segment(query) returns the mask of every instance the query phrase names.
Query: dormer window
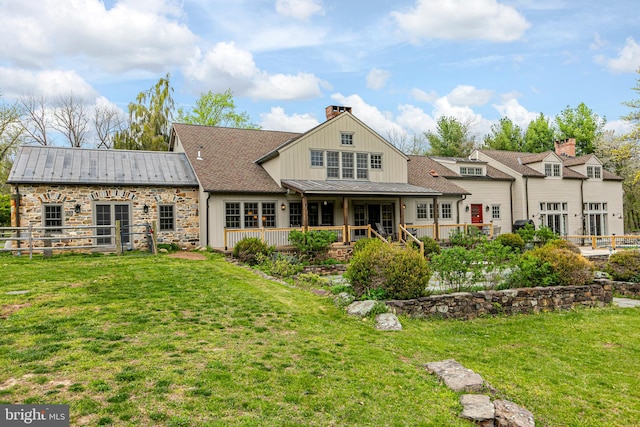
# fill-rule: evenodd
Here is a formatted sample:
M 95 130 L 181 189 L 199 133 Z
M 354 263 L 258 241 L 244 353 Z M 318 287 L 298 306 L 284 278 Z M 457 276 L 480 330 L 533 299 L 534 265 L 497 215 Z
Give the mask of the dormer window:
M 479 167 L 473 167 L 461 166 L 460 169 L 460 175 L 467 176 L 483 176 L 483 168 Z
M 353 146 L 353 133 L 341 133 L 341 145 L 346 146 Z
M 597 179 L 601 179 L 602 175 L 601 168 L 600 166 L 587 166 L 587 177 L 590 178 Z
M 561 175 L 561 168 L 560 164 L 552 163 L 545 163 L 545 175 L 548 177 L 560 177 Z

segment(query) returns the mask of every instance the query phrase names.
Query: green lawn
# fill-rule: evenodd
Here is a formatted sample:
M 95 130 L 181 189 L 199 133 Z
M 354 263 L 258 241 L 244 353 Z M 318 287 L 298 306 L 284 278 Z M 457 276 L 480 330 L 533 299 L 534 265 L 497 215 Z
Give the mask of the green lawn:
M 371 320 L 352 319 L 325 297 L 265 280 L 210 253 L 205 262 L 131 253 L 123 257 L 66 256 L 45 260 L 0 256 L 0 403 L 70 403 L 72 425 L 129 425 L 200 426 L 205 425 L 334 426 L 472 426 L 459 418 L 459 397 L 422 368 L 427 362 L 453 358 L 482 375 L 507 398 L 531 410 L 540 426 L 633 426 L 640 420 L 640 309 L 607 308 L 524 316 L 455 321 L 402 319 L 403 332 L 376 332 Z M 8 291 L 31 290 L 25 295 L 6 295 Z

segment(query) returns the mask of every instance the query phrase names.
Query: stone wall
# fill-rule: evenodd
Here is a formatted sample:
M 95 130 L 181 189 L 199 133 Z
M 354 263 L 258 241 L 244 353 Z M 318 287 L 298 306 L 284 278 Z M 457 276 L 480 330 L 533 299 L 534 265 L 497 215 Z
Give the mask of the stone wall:
M 186 188 L 143 186 L 123 186 L 37 185 L 30 186 L 20 185 L 20 227 L 39 227 L 43 226 L 43 204 L 59 204 L 63 206 L 63 226 L 90 226 L 95 224 L 94 204 L 120 202 L 130 205 L 131 224 L 141 224 L 150 223 L 153 227 L 157 227 L 159 204 L 174 204 L 175 226 L 173 231 L 157 231 L 158 243 L 175 243 L 183 248 L 192 249 L 199 246 L 199 223 L 198 192 L 197 188 Z M 57 240 L 53 242 L 52 247 L 71 246 L 85 246 L 95 244 L 95 239 L 81 237 L 96 234 L 94 229 L 79 230 L 63 230 L 62 236 L 78 236 L 73 240 Z M 142 249 L 147 247 L 146 237 L 135 234 L 132 238 L 133 248 Z M 15 221 L 15 212 L 12 212 L 12 226 L 16 226 Z M 43 241 L 38 241 L 33 246 L 43 247 Z M 141 232 L 145 227 L 137 227 L 134 232 Z M 148 206 L 148 213 L 144 212 L 144 205 Z M 74 210 L 79 204 L 79 214 Z M 20 246 L 25 247 L 27 242 L 23 241 Z
M 418 318 L 430 317 L 464 319 L 471 319 L 476 317 L 502 314 L 535 313 L 558 310 L 565 310 L 580 306 L 585 307 L 601 307 L 612 302 L 612 282 L 602 280 L 591 285 L 579 286 L 551 287 L 541 287 L 512 289 L 497 291 L 484 291 L 469 293 L 465 292 L 424 297 L 410 300 L 398 300 L 386 301 L 387 306 L 396 314 L 402 314 Z
M 640 297 L 640 283 L 626 282 L 617 281 L 613 283 L 614 289 L 616 293 L 624 296 L 629 297 L 635 298 Z
M 336 264 L 334 265 L 310 265 L 304 267 L 304 273 L 313 273 L 319 275 L 340 275 L 347 271 L 348 264 Z
M 349 245 L 338 244 L 334 243 L 329 250 L 329 257 L 341 261 L 349 261 L 353 253 L 353 246 Z

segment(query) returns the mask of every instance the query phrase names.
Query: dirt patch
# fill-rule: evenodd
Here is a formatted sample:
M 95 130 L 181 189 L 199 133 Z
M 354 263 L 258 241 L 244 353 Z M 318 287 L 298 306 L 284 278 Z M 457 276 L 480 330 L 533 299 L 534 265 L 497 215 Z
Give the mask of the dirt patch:
M 18 304 L 6 305 L 0 307 L 0 319 L 5 319 L 9 317 L 11 315 L 23 308 L 31 306 L 31 303 L 26 303 L 22 304 Z
M 207 260 L 206 256 L 200 253 L 194 252 L 175 252 L 177 253 L 172 253 L 167 255 L 168 257 L 175 258 L 194 260 Z

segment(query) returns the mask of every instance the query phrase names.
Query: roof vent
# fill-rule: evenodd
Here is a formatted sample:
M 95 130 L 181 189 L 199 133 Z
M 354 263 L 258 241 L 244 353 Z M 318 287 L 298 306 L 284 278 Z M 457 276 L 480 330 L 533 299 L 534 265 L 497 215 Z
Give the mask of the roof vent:
M 440 175 L 433 169 L 432 168 L 429 172 L 430 175 L 434 177 L 438 177 Z

